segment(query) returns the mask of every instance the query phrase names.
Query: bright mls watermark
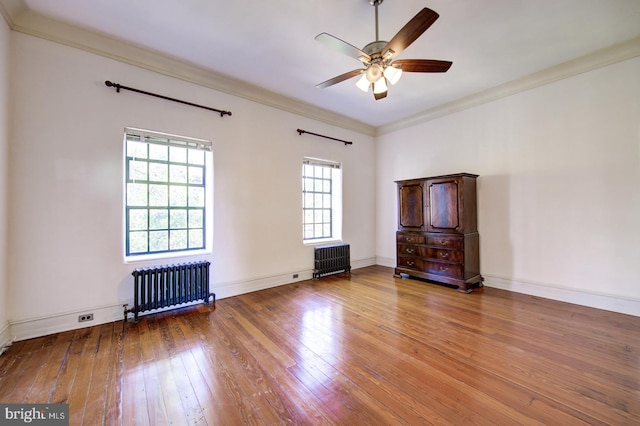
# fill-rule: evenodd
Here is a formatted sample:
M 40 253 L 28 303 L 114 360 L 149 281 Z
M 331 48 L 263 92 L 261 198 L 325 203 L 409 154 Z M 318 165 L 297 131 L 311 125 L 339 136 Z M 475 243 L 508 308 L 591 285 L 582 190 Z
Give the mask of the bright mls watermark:
M 33 425 L 60 426 L 69 426 L 69 404 L 0 404 L 0 425 L 22 425 L 26 424 Z

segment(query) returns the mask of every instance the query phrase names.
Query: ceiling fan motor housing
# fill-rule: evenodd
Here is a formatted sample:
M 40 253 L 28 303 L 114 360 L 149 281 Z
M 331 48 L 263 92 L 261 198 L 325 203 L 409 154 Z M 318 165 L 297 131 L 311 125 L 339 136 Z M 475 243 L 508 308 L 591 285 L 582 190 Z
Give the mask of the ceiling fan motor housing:
M 366 45 L 362 50 L 367 54 L 373 58 L 377 55 L 377 56 L 381 56 L 381 53 L 382 49 L 389 43 L 386 41 L 375 41 Z

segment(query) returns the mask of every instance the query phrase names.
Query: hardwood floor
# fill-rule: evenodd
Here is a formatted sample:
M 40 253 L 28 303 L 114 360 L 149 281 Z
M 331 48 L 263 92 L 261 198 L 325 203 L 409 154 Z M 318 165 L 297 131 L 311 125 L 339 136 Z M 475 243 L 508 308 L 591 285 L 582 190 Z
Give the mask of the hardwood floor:
M 370 267 L 353 271 L 350 280 L 338 275 L 279 287 L 217 301 L 216 310 L 203 305 L 142 317 L 138 324 L 127 324 L 124 337 L 118 322 L 14 343 L 0 358 L 0 402 L 69 403 L 71 425 L 123 424 L 128 425 L 197 424 L 219 425 L 254 424 L 335 424 L 339 425 L 454 424 L 512 425 L 640 424 L 640 318 L 488 288 L 477 289 L 467 296 L 443 286 L 394 278 L 390 268 Z

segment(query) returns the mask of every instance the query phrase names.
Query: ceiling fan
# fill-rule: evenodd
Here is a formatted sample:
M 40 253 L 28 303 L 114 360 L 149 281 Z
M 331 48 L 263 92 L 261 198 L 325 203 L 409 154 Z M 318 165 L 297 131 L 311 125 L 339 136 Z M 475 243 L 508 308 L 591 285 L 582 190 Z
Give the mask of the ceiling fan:
M 378 23 L 378 6 L 385 0 L 369 0 L 370 4 L 375 7 L 375 23 L 376 41 L 370 43 L 360 49 L 342 40 L 327 33 L 322 33 L 315 37 L 316 40 L 331 48 L 363 62 L 364 68 L 353 70 L 316 85 L 317 88 L 325 88 L 354 77 L 362 75 L 356 84 L 358 88 L 366 92 L 373 86 L 373 93 L 376 100 L 387 97 L 388 82 L 395 85 L 403 72 L 416 72 L 427 73 L 446 72 L 451 66 L 453 62 L 447 61 L 424 59 L 393 59 L 398 55 L 419 37 L 438 19 L 439 15 L 431 9 L 424 8 L 417 14 L 388 42 L 379 40 Z

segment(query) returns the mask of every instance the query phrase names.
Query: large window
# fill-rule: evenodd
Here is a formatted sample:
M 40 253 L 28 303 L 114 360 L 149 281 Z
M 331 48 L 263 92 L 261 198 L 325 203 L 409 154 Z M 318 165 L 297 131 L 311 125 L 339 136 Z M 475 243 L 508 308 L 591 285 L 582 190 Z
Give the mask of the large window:
M 125 191 L 126 195 L 125 210 L 125 253 L 127 257 L 144 255 L 201 250 L 207 248 L 207 186 L 208 174 L 207 165 L 211 163 L 212 144 L 207 141 L 127 128 L 125 134 L 126 155 L 125 166 Z
M 305 242 L 317 242 L 341 239 L 341 193 L 342 189 L 341 176 L 341 168 L 339 163 L 305 157 L 303 161 L 302 176 L 303 198 L 303 238 Z

